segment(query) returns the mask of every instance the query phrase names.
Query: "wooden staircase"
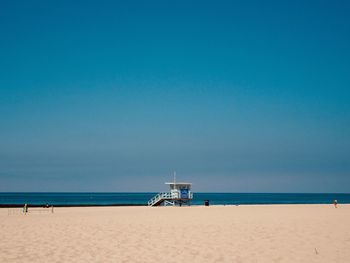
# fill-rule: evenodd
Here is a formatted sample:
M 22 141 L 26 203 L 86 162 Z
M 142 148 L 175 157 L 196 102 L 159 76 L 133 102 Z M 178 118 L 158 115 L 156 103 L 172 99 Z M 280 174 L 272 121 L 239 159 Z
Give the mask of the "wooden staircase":
M 148 201 L 148 206 L 160 206 L 163 202 L 174 199 L 172 193 L 168 192 L 161 192 L 163 193 L 159 193 L 153 197 L 153 198 Z

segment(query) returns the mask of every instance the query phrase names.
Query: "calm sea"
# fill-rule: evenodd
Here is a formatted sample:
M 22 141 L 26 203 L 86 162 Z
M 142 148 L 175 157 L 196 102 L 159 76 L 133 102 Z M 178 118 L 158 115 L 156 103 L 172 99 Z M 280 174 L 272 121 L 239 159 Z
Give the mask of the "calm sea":
M 146 205 L 148 200 L 157 193 L 0 193 L 0 205 L 21 205 L 25 203 L 32 205 L 42 205 L 44 204 L 68 206 L 81 205 Z M 194 205 L 202 205 L 205 200 L 209 200 L 211 204 L 231 205 L 248 204 L 330 204 L 335 198 L 340 203 L 350 203 L 350 194 L 312 193 L 194 193 L 194 197 L 192 203 Z

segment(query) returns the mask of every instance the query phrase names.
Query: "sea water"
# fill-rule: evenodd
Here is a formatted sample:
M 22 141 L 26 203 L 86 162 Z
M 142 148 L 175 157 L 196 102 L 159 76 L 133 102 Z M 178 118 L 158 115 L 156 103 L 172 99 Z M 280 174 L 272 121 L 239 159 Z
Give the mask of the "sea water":
M 46 204 L 53 205 L 71 206 L 80 205 L 147 205 L 148 200 L 152 198 L 156 193 L 74 193 L 22 193 L 0 193 L 0 205 L 21 205 L 26 203 L 33 205 L 42 205 Z M 209 200 L 210 204 L 219 205 L 238 205 L 243 204 L 247 205 L 260 204 L 331 204 L 335 198 L 340 204 L 345 203 L 350 203 L 350 194 L 330 193 L 194 193 L 191 204 L 196 205 L 202 205 L 205 200 Z

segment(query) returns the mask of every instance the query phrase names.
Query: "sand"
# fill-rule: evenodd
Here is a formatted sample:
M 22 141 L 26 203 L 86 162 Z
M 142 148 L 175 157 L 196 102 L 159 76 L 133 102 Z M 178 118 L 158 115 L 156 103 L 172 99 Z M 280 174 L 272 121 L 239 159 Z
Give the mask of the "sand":
M 48 211 L 37 211 L 25 215 L 11 211 L 9 216 L 6 208 L 0 209 L 0 229 L 1 233 L 0 250 L 0 262 L 200 262 L 345 262 L 350 262 L 350 205 L 340 205 L 337 209 L 330 205 L 265 205 L 263 206 L 155 207 L 112 207 L 56 208 L 53 214 Z

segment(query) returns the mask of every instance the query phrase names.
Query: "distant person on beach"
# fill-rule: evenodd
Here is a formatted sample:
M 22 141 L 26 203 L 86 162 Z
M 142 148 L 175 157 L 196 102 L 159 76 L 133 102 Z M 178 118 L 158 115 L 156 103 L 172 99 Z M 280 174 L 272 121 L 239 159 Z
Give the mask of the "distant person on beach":
M 333 203 L 335 208 L 337 208 L 337 204 L 338 204 L 337 200 L 334 200 Z

